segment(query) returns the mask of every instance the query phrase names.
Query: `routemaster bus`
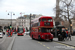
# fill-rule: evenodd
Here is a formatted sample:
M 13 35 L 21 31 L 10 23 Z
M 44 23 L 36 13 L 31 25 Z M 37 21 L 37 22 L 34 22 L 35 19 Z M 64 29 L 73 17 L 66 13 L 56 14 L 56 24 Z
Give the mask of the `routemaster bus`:
M 22 35 L 23 37 L 25 30 L 23 26 L 17 26 L 17 31 L 16 29 L 18 37 L 20 35 L 21 36 Z
M 48 16 L 42 16 L 40 17 L 35 19 L 31 21 L 31 30 L 30 35 L 32 39 L 35 39 L 42 40 L 40 39 L 49 40 L 53 41 L 53 34 L 51 34 L 51 30 L 53 27 L 53 21 L 52 17 Z

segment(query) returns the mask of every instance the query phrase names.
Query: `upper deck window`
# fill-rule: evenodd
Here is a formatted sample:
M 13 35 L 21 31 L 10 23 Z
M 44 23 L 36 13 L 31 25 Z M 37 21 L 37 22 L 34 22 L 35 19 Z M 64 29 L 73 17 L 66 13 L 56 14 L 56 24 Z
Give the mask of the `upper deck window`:
M 45 17 L 44 19 L 43 17 L 42 21 L 46 21 Z
M 48 22 L 52 22 L 52 19 L 48 19 Z
M 39 19 L 39 23 L 41 20 L 42 19 Z

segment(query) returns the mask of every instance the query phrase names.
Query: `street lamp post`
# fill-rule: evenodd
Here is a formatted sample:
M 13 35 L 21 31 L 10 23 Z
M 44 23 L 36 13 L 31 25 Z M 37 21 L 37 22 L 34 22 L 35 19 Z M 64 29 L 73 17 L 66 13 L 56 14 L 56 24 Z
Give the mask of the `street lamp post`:
M 31 33 L 31 13 L 30 15 L 30 35 Z
M 9 14 L 10 13 L 11 15 L 11 27 L 12 25 L 12 14 L 15 15 L 13 12 L 10 12 L 9 11 L 8 16 Z

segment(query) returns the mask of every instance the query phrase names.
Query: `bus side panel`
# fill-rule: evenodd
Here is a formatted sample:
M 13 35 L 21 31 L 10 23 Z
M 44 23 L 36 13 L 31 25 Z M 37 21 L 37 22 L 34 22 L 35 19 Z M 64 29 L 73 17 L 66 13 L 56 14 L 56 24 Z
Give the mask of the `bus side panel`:
M 35 33 L 36 31 L 35 35 L 36 33 L 36 39 L 38 39 L 38 29 L 37 27 Z

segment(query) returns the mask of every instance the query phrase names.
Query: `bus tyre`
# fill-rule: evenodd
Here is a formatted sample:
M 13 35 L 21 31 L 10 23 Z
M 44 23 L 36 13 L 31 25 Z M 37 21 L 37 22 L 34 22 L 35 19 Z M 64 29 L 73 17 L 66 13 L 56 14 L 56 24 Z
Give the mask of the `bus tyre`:
M 53 39 L 50 40 L 53 41 Z
M 32 39 L 34 39 L 33 36 L 32 34 Z
M 24 36 L 23 34 L 22 36 Z

